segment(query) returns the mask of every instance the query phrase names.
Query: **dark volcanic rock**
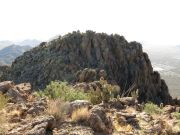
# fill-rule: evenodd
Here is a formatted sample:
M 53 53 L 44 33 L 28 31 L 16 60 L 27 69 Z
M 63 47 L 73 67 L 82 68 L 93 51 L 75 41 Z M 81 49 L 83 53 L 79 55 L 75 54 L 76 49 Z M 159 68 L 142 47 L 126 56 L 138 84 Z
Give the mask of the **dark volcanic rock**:
M 96 71 L 104 70 L 107 74 L 107 80 L 116 82 L 123 89 L 127 90 L 134 82 L 139 90 L 139 101 L 152 101 L 158 103 L 164 102 L 166 104 L 171 102 L 171 96 L 169 95 L 168 88 L 163 80 L 162 81 L 158 72 L 154 72 L 147 54 L 142 51 L 142 44 L 135 42 L 127 42 L 123 36 L 115 35 L 109 35 L 102 33 L 97 33 L 90 31 L 85 32 L 87 33 L 74 32 L 58 38 L 33 49 L 25 53 L 14 61 L 11 68 L 11 72 L 5 80 L 12 80 L 17 83 L 24 82 L 29 82 L 36 88 L 44 88 L 50 81 L 55 80 L 66 80 L 72 82 L 76 80 L 76 76 L 79 71 L 86 76 L 81 76 L 80 81 L 92 81 L 92 79 L 99 79 Z M 93 69 L 89 72 L 85 71 L 85 68 Z M 85 75 L 90 74 L 90 79 Z M 7 74 L 4 75 L 6 78 Z

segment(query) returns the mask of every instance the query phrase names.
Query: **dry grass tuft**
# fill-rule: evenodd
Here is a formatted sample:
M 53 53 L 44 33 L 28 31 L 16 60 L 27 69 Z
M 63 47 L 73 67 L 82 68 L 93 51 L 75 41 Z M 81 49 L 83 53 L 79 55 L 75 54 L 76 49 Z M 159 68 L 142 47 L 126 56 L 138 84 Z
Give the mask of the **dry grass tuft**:
M 120 132 L 132 132 L 133 131 L 133 127 L 131 125 L 127 124 L 119 124 L 117 121 L 113 123 L 115 131 Z
M 0 93 L 0 110 L 2 110 L 6 105 L 8 101 L 8 97 L 7 99 L 3 94 Z
M 87 107 L 82 107 L 84 108 L 80 108 L 72 112 L 71 118 L 73 122 L 80 122 L 87 121 L 89 117 L 90 113 Z
M 4 126 L 6 124 L 7 124 L 6 116 L 2 113 L 0 113 L 0 135 L 4 135 L 6 130 Z
M 57 121 L 61 121 L 65 119 L 65 117 L 67 114 L 69 110 L 70 106 L 71 105 L 67 102 L 61 101 L 63 100 L 55 99 L 57 100 L 52 100 L 48 101 L 47 115 L 48 114 L 54 116 Z
M 4 115 L 3 110 L 4 109 L 6 105 L 8 100 L 4 95 L 0 93 L 0 135 L 1 135 L 5 134 L 5 130 L 4 125 L 8 122 L 6 120 L 6 116 Z
M 20 117 L 22 115 L 21 111 L 17 110 L 12 110 L 14 111 L 11 111 L 9 115 L 13 117 Z

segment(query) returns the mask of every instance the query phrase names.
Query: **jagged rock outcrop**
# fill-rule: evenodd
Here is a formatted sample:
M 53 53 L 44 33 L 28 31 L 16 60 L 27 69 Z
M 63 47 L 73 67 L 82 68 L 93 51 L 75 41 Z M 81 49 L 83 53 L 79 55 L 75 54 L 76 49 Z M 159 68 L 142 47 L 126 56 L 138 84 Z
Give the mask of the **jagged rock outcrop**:
M 127 42 L 123 36 L 115 35 L 109 35 L 102 33 L 97 33 L 90 31 L 85 32 L 87 33 L 74 32 L 58 38 L 47 43 L 43 43 L 38 47 L 35 48 L 30 51 L 26 52 L 21 56 L 16 59 L 12 64 L 10 73 L 4 74 L 1 78 L 8 80 L 12 80 L 17 83 L 24 82 L 30 82 L 34 88 L 44 88 L 50 81 L 55 80 L 66 80 L 70 82 L 73 82 L 78 79 L 77 77 L 78 73 L 86 73 L 90 75 L 90 77 L 84 76 L 80 76 L 81 82 L 84 78 L 84 81 L 92 81 L 98 79 L 100 70 L 106 71 L 107 75 L 107 80 L 117 83 L 121 88 L 121 89 L 126 91 L 131 85 L 135 84 L 135 88 L 139 88 L 139 101 L 152 101 L 156 103 L 160 103 L 162 102 L 166 104 L 171 102 L 171 96 L 169 95 L 168 88 L 164 80 L 161 79 L 158 72 L 154 72 L 147 54 L 142 51 L 142 44 L 135 42 Z M 93 69 L 88 72 L 85 68 Z

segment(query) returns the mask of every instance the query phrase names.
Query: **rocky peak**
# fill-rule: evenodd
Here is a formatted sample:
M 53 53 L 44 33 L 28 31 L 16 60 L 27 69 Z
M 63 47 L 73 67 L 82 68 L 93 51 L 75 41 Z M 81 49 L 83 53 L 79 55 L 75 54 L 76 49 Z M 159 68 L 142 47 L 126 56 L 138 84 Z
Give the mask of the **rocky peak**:
M 4 80 L 12 80 L 17 83 L 24 82 L 30 82 L 34 88 L 44 88 L 50 81 L 55 80 L 66 80 L 69 82 L 75 82 L 77 73 L 84 70 L 86 68 L 91 68 L 93 71 L 93 75 L 93 79 L 90 80 L 92 81 L 100 79 L 98 75 L 101 70 L 106 71 L 108 81 L 114 82 L 120 86 L 122 90 L 126 91 L 134 84 L 135 88 L 139 88 L 139 99 L 141 102 L 145 101 L 152 101 L 156 103 L 160 103 L 162 102 L 166 104 L 170 103 L 172 99 L 168 91 L 168 88 L 164 80 L 162 80 L 158 72 L 154 72 L 151 63 L 147 54 L 142 51 L 142 45 L 137 42 L 128 42 L 123 36 L 117 35 L 108 35 L 104 33 L 97 33 L 90 31 L 85 32 L 87 33 L 74 32 L 58 38 L 51 41 L 47 43 L 44 43 L 37 47 L 25 53 L 14 61 L 11 67 L 9 72 L 8 72 L 0 77 Z

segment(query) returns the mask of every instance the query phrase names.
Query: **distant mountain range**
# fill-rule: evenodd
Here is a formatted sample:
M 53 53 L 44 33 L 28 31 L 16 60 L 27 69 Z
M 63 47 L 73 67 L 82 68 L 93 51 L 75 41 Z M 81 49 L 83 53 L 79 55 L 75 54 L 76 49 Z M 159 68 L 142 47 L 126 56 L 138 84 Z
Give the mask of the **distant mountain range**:
M 8 40 L 3 40 L 5 41 L 0 41 L 0 49 L 2 49 L 3 48 L 11 45 L 14 44 L 13 42 Z
M 180 48 L 180 45 L 177 45 L 176 48 Z
M 27 40 L 19 41 L 10 41 L 8 40 L 0 41 L 0 49 L 4 49 L 2 48 L 13 45 L 25 46 L 29 46 L 34 47 L 40 44 L 41 42 L 41 41 L 34 39 L 25 39 Z
M 22 41 L 16 42 L 7 40 L 1 41 L 0 42 L 0 65 L 9 65 L 13 62 L 15 58 L 21 55 L 26 51 L 27 51 L 36 46 L 40 44 L 41 42 L 41 41 L 34 39 L 30 40 L 32 39 L 27 39 Z
M 21 55 L 26 51 L 30 50 L 32 47 L 30 46 L 25 46 L 15 45 L 11 45 L 7 47 L 6 47 L 1 50 L 0 51 L 0 65 L 9 65 L 13 62 L 15 58 Z
M 25 39 L 27 40 L 24 40 L 20 42 L 16 42 L 15 44 L 23 46 L 27 45 L 33 47 L 34 47 L 40 44 L 42 42 L 40 41 L 35 39 L 31 40 L 29 39 Z

